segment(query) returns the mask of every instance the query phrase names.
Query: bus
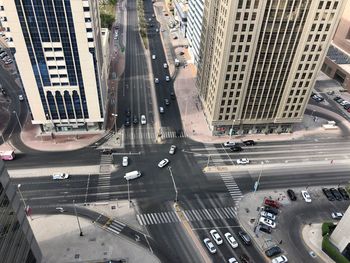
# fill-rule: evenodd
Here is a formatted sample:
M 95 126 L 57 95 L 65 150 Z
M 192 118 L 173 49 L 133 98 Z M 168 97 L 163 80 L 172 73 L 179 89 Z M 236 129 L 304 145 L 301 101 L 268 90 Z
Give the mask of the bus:
M 0 159 L 3 160 L 13 160 L 15 158 L 15 154 L 13 150 L 10 150 L 6 151 L 0 151 Z

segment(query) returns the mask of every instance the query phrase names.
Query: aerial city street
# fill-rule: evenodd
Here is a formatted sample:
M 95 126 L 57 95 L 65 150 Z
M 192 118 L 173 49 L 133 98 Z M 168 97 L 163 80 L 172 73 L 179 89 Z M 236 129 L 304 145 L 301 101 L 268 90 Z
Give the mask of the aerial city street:
M 144 0 L 0 1 L 0 107 L 0 262 L 112 262 L 217 263 L 350 262 L 350 42 L 350 0 L 216 0 Z

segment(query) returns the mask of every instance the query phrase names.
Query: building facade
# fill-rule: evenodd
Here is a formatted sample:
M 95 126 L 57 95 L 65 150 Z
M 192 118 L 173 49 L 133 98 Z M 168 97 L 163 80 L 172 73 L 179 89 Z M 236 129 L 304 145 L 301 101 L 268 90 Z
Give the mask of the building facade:
M 344 214 L 344 215 L 332 233 L 330 237 L 330 241 L 335 245 L 344 256 L 350 260 L 350 208 L 348 208 Z
M 200 61 L 198 69 L 197 84 L 208 124 L 215 134 L 260 133 L 287 132 L 291 130 L 291 124 L 301 122 L 313 86 L 344 8 L 345 0 L 268 0 L 264 1 L 254 0 L 245 0 L 231 1 L 227 0 L 213 1 L 206 0 L 204 9 Z
M 75 129 L 82 130 L 101 128 L 104 121 L 107 80 L 101 78 L 103 61 L 98 0 L 35 0 L 31 1 L 15 0 L 11 1 L 0 0 L 0 16 L 4 18 L 2 24 L 6 29 L 6 35 L 10 40 L 8 44 L 14 56 L 31 113 L 32 123 L 41 125 L 44 131 L 63 131 Z
M 175 20 L 179 23 L 179 32 L 183 35 L 181 36 L 186 37 L 187 33 L 188 8 L 188 4 L 187 1 L 181 1 L 177 0 L 179 1 L 174 2 L 174 7 L 175 5 L 174 12 L 174 16 Z
M 187 32 L 186 37 L 188 38 L 189 44 L 189 51 L 195 65 L 199 65 L 198 64 L 200 58 L 199 56 L 200 50 L 200 44 L 202 29 L 202 25 L 204 6 L 204 0 L 189 0 L 188 3 L 189 8 L 188 15 Z
M 0 160 L 0 239 L 0 258 L 2 263 L 40 263 L 42 259 L 42 255 L 25 214 L 25 209 L 23 203 L 17 194 L 16 189 L 10 182 L 9 176 L 5 168 L 3 161 Z

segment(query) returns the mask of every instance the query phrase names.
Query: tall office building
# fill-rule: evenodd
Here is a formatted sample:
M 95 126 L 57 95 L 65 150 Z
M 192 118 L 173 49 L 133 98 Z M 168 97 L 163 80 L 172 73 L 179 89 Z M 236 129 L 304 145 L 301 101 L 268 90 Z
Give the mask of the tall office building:
M 106 79 L 101 79 L 103 59 L 101 43 L 100 21 L 98 6 L 98 0 L 25 0 L 0 0 L 0 14 L 3 26 L 6 30 L 6 35 L 9 40 L 8 44 L 14 55 L 31 113 L 32 123 L 42 125 L 43 130 L 50 130 L 53 126 L 57 132 L 75 129 L 87 130 L 101 128 L 104 120 L 106 93 Z
M 188 13 L 187 32 L 187 36 L 190 46 L 190 53 L 193 60 L 196 65 L 198 64 L 199 58 L 200 48 L 200 44 L 202 28 L 203 13 L 204 7 L 204 0 L 189 0 L 188 3 L 189 9 Z
M 235 1 L 225 0 L 212 1 L 206 0 L 204 9 L 201 48 L 202 52 L 197 81 L 197 85 L 204 108 L 207 121 L 214 134 L 231 133 L 267 133 L 288 131 L 293 123 L 301 122 L 317 74 L 322 64 L 331 40 L 347 0 L 239 0 Z
M 40 263 L 42 259 L 42 255 L 38 245 L 25 214 L 25 209 L 23 203 L 17 195 L 15 187 L 11 184 L 10 179 L 4 165 L 3 161 L 0 160 L 0 261 L 3 263 Z

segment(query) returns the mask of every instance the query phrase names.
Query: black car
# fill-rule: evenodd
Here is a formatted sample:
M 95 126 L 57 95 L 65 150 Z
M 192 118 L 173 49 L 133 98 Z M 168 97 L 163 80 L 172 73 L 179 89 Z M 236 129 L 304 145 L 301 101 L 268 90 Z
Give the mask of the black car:
M 338 96 L 336 96 L 336 97 L 332 99 L 335 101 L 336 101 L 342 98 Z
M 342 107 L 347 110 L 350 108 L 350 104 L 347 104 Z
M 129 108 L 125 110 L 125 114 L 128 118 L 129 117 L 131 116 L 131 112 Z
M 243 144 L 247 146 L 251 146 L 256 144 L 257 143 L 253 140 L 245 140 L 247 141 L 243 141 Z
M 173 92 L 171 92 L 170 95 L 171 99 L 174 100 L 176 99 L 175 93 Z
M 133 118 L 133 123 L 134 125 L 138 124 L 138 117 L 135 115 Z
M 246 245 L 250 245 L 251 243 L 251 239 L 249 235 L 245 232 L 243 231 L 239 231 L 238 234 L 242 240 Z
M 265 211 L 272 214 L 277 215 L 278 215 L 278 209 L 273 207 L 267 206 L 265 206 L 264 208 L 264 212 Z
M 265 251 L 265 255 L 268 257 L 272 257 L 282 253 L 282 251 L 280 247 L 276 246 L 273 247 Z
M 272 229 L 271 227 L 264 224 L 259 224 L 259 230 L 266 233 L 270 234 L 272 230 Z
M 124 124 L 127 128 L 128 127 L 131 125 L 130 118 L 127 117 L 125 120 Z
M 164 99 L 164 102 L 167 107 L 168 105 L 169 107 L 170 103 L 169 99 Z
M 243 150 L 243 148 L 239 146 L 235 146 L 230 148 L 231 152 L 239 152 Z
M 344 188 L 340 187 L 338 189 L 339 192 L 342 196 L 344 200 L 349 200 L 349 196 L 347 192 Z
M 108 148 L 106 148 L 102 150 L 102 153 L 105 154 L 112 154 L 113 152 L 113 150 Z
M 330 191 L 333 195 L 336 200 L 341 201 L 343 199 L 341 194 L 337 191 L 338 190 L 334 188 L 330 188 Z
M 246 254 L 242 254 L 242 256 L 241 254 L 239 258 L 242 263 L 250 263 L 250 259 Z
M 295 192 L 291 189 L 289 189 L 288 188 L 287 193 L 291 201 L 296 201 L 297 199 Z
M 327 188 L 322 188 L 322 190 L 324 194 L 329 201 L 334 201 L 335 199 L 333 195 L 329 189 Z

